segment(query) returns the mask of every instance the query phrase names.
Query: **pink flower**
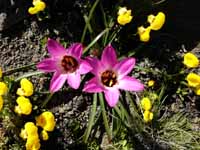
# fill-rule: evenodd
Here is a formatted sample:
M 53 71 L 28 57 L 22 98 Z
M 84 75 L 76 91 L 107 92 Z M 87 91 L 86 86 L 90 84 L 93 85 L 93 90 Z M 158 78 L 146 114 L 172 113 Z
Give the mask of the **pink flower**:
M 94 58 L 88 57 L 88 61 L 93 68 L 92 72 L 95 76 L 85 84 L 83 91 L 87 92 L 92 93 L 104 92 L 105 98 L 107 102 L 110 107 L 114 107 L 117 103 L 119 98 L 120 93 L 119 90 L 120 89 L 131 91 L 142 91 L 144 88 L 143 84 L 141 83 L 136 79 L 126 75 L 130 73 L 133 68 L 135 64 L 135 59 L 133 58 L 126 58 L 122 60 L 118 61 L 117 58 L 116 53 L 114 49 L 111 45 L 108 45 L 103 51 L 101 58 L 101 60 Z
M 81 81 L 80 75 L 82 74 L 86 74 L 87 73 L 92 69 L 90 65 L 87 61 L 81 59 L 81 55 L 83 50 L 82 44 L 78 43 L 73 44 L 67 49 L 66 49 L 58 43 L 52 39 L 48 39 L 47 48 L 51 56 L 50 58 L 47 58 L 38 63 L 37 68 L 42 71 L 47 72 L 54 72 L 54 74 L 51 80 L 50 86 L 50 90 L 51 92 L 55 92 L 59 90 L 64 84 L 66 80 L 71 87 L 75 89 L 78 89 Z

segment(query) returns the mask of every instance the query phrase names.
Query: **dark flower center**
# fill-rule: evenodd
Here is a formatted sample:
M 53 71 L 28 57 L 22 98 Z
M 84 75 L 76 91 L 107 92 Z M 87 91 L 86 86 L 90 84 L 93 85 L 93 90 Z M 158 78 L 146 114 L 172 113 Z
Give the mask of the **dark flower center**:
M 66 73 L 72 73 L 76 71 L 79 66 L 79 63 L 78 62 L 74 57 L 65 55 L 62 60 L 61 63 L 62 67 L 65 69 Z
M 107 70 L 101 74 L 101 81 L 105 86 L 109 87 L 113 87 L 117 82 L 117 77 L 116 73 L 110 70 Z

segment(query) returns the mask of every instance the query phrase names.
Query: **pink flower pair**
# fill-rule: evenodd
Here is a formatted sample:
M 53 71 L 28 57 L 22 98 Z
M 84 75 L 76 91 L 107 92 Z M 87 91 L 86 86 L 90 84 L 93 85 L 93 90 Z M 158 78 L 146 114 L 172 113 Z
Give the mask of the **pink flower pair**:
M 120 95 L 119 89 L 131 91 L 140 91 L 144 89 L 143 84 L 136 79 L 127 75 L 133 68 L 135 64 L 135 58 L 126 58 L 122 60 L 118 61 L 115 51 L 111 45 L 109 45 L 104 49 L 100 60 L 96 58 L 90 57 L 86 58 L 86 60 L 81 59 L 83 49 L 82 44 L 76 43 L 70 46 L 67 50 L 55 41 L 51 39 L 49 39 L 47 44 L 47 48 L 51 56 L 50 58 L 47 58 L 40 62 L 37 66 L 38 69 L 45 72 L 54 72 L 53 78 L 51 79 L 50 88 L 50 92 L 55 92 L 59 90 L 64 84 L 66 80 L 71 87 L 78 90 L 81 80 L 80 75 L 90 72 L 95 76 L 85 84 L 83 91 L 87 92 L 92 93 L 104 92 L 106 100 L 110 107 L 114 107 L 117 103 Z

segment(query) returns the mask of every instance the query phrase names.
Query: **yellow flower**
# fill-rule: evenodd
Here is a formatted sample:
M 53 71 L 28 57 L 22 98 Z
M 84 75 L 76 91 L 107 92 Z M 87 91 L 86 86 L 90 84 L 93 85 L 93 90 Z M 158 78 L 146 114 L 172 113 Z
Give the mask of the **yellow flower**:
M 33 0 L 33 6 L 35 7 L 30 7 L 28 10 L 28 12 L 32 15 L 36 14 L 41 11 L 43 11 L 46 7 L 45 1 L 44 3 L 42 0 Z
M 8 89 L 7 85 L 3 82 L 0 82 L 0 94 L 1 96 L 6 94 L 8 90 Z
M 165 14 L 163 12 L 159 12 L 156 16 L 152 15 L 152 14 L 148 16 L 147 20 L 150 24 L 150 28 L 153 30 L 158 30 L 162 28 L 162 27 L 165 22 Z
M 2 96 L 0 94 L 0 112 L 2 110 L 4 101 Z
M 49 139 L 49 138 L 48 134 L 46 130 L 42 130 L 41 135 L 42 139 L 45 141 Z
M 31 96 L 33 93 L 33 85 L 28 79 L 24 78 L 20 81 L 21 88 L 18 88 L 17 93 L 18 95 L 23 96 Z
M 148 42 L 150 38 L 150 34 L 151 28 L 150 27 L 144 28 L 143 26 L 139 26 L 141 27 L 138 27 L 138 32 L 140 39 L 140 41 L 144 42 Z
M 198 87 L 200 84 L 200 76 L 197 74 L 193 73 L 189 73 L 186 78 L 187 81 L 189 86 L 194 87 Z
M 143 114 L 143 118 L 145 122 L 149 122 L 152 121 L 153 117 L 153 113 L 147 110 L 145 110 Z
M 200 86 L 196 88 L 195 87 L 194 91 L 196 95 L 200 95 Z
M 38 136 L 38 129 L 36 125 L 32 122 L 28 122 L 24 125 L 24 129 L 21 130 L 20 137 L 23 137 L 21 138 L 26 139 L 33 136 Z
M 42 127 L 44 130 L 49 131 L 53 131 L 55 126 L 55 118 L 53 114 L 52 113 L 52 112 L 51 112 L 48 111 L 44 112 L 37 117 L 36 118 L 36 125 Z
M 150 87 L 154 86 L 155 82 L 154 80 L 149 80 L 148 83 L 148 87 Z
M 133 17 L 131 15 L 131 10 L 127 10 L 127 8 L 125 7 L 120 7 L 118 13 L 117 21 L 120 25 L 124 25 L 131 22 L 131 21 Z
M 152 105 L 150 99 L 146 97 L 145 97 L 141 100 L 141 104 L 142 108 L 146 111 L 149 111 L 152 107 Z
M 185 65 L 189 68 L 193 68 L 198 67 L 199 63 L 199 61 L 197 57 L 193 54 L 189 52 L 185 54 L 184 57 L 184 62 L 183 60 L 184 65 Z
M 2 68 L 0 66 L 0 78 L 2 78 L 3 73 L 2 72 Z
M 26 150 L 39 150 L 41 145 L 40 142 L 39 137 L 37 136 L 32 136 L 28 138 L 26 144 Z
M 18 97 L 16 101 L 18 105 L 19 106 L 15 106 L 15 112 L 19 114 L 20 116 L 20 114 L 29 115 L 31 113 L 32 109 L 32 105 L 29 99 L 22 96 Z

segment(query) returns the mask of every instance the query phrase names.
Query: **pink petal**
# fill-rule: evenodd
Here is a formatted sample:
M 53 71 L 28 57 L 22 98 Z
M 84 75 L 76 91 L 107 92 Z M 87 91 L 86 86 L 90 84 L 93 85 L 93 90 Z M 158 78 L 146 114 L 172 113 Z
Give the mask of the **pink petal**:
M 83 47 L 81 43 L 75 43 L 71 45 L 68 49 L 68 53 L 78 58 L 80 58 L 82 54 L 83 48 Z
M 133 58 L 126 58 L 122 60 L 114 66 L 114 70 L 118 73 L 120 79 L 121 78 L 122 78 L 129 73 L 130 73 L 133 68 L 135 64 L 135 59 Z
M 55 60 L 51 58 L 48 58 L 43 60 L 37 64 L 37 69 L 38 69 L 45 72 L 52 72 L 56 71 L 57 66 L 56 65 L 56 61 Z
M 68 76 L 65 74 L 61 74 L 57 72 L 55 72 L 52 79 L 51 78 L 50 88 L 50 92 L 56 92 L 60 89 L 61 89 L 67 79 Z
M 101 75 L 99 74 L 104 70 L 105 66 L 96 58 L 92 57 L 87 57 L 86 60 L 91 66 L 93 69 L 89 72 L 94 73 L 92 74 L 99 76 L 97 75 Z
M 120 80 L 118 86 L 118 88 L 125 90 L 132 91 L 142 91 L 144 88 L 144 86 L 141 82 L 134 78 L 132 77 L 126 76 L 121 79 Z
M 80 75 L 79 73 L 75 72 L 74 73 L 68 74 L 68 83 L 72 88 L 77 89 L 79 88 L 81 80 Z
M 117 58 L 115 50 L 111 45 L 109 45 L 105 47 L 102 54 L 101 61 L 106 67 L 113 67 L 117 62 Z
M 119 98 L 120 93 L 118 89 L 114 88 L 104 91 L 105 97 L 105 98 L 107 102 L 110 107 L 114 107 L 117 103 Z
M 78 72 L 81 74 L 85 74 L 91 71 L 92 69 L 91 65 L 85 60 L 81 60 Z
M 56 41 L 51 39 L 48 39 L 47 47 L 48 51 L 52 57 L 63 56 L 67 54 L 67 52 L 65 48 Z
M 87 82 L 85 83 L 83 91 L 90 93 L 95 93 L 102 92 L 103 91 L 103 87 L 99 84 L 98 79 L 95 77 L 93 78 Z

